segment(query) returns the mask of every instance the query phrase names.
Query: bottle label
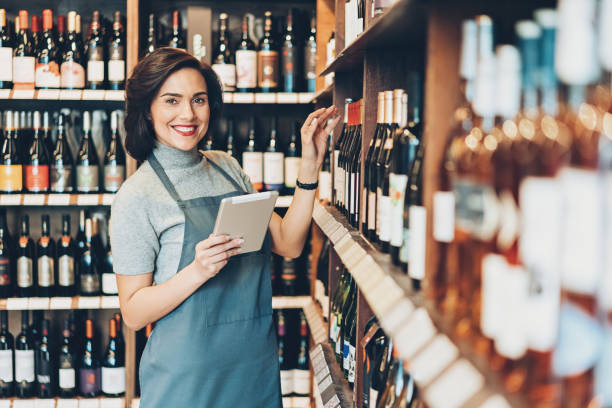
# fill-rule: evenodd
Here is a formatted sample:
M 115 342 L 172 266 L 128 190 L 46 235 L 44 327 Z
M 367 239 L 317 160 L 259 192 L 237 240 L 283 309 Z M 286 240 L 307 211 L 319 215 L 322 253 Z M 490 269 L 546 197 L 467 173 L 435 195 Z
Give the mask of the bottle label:
M 49 165 L 25 165 L 25 184 L 26 190 L 33 192 L 37 192 L 46 191 L 49 189 Z
M 60 74 L 59 65 L 54 61 L 42 62 L 36 63 L 35 80 L 35 84 L 37 88 L 60 88 Z M 48 56 L 46 59 L 48 60 Z
M 264 152 L 263 155 L 264 166 L 263 170 L 264 184 L 270 187 L 267 188 L 274 189 L 280 189 L 284 183 L 284 174 L 283 167 L 284 157 L 283 153 L 279 152 Z
M 35 57 L 13 57 L 13 82 L 15 87 L 24 87 L 33 88 L 35 84 Z
M 70 89 L 75 88 L 84 88 L 85 84 L 85 71 L 82 65 L 76 62 L 72 61 L 62 63 L 60 68 L 61 76 L 61 87 Z
M 389 177 L 390 200 L 391 210 L 390 218 L 391 232 L 391 237 L 390 242 L 392 246 L 398 247 L 402 246 L 404 219 L 404 205 L 406 188 L 408 181 L 408 175 L 391 173 Z
M 355 205 L 356 205 L 353 193 L 354 192 L 356 191 L 356 180 L 357 176 L 356 173 L 351 172 L 349 175 L 349 202 L 350 200 L 349 209 L 349 213 L 352 215 L 356 214 L 355 213 Z
M 336 198 L 335 197 L 336 201 L 338 200 L 339 180 L 340 180 L 339 173 L 338 158 L 339 152 L 338 150 L 334 150 L 333 159 L 333 172 L 334 178 L 333 183 L 333 187 Z
M 329 171 L 321 171 L 319 174 L 319 199 L 324 200 L 331 201 L 331 192 L 332 188 L 331 175 Z
M 81 274 L 80 277 L 81 288 L 81 292 L 85 294 L 97 294 L 100 290 L 100 282 L 98 274 Z
M 379 238 L 380 236 L 381 222 L 381 216 L 382 202 L 381 204 L 382 196 L 382 191 L 381 187 L 377 187 L 376 192 L 376 223 L 375 221 L 376 229 L 376 234 Z
M 250 50 L 237 50 L 235 54 L 237 79 L 236 84 L 236 88 L 246 88 L 248 89 L 257 87 L 257 52 Z
M 99 189 L 99 171 L 98 166 L 90 165 L 89 166 L 83 165 L 77 165 L 76 173 L 77 185 L 77 191 L 82 192 L 97 192 Z
M 9 192 L 20 192 L 23 186 L 22 181 L 22 165 L 0 165 L 0 191 Z
M 121 165 L 115 165 L 109 164 L 104 167 L 104 187 L 107 192 L 114 193 L 118 191 L 123 182 L 125 178 L 125 166 Z
M 409 226 L 405 222 L 403 229 L 403 236 L 402 241 L 403 239 L 402 245 L 399 252 L 399 256 L 400 262 L 407 264 L 410 259 L 410 230 Z
M 35 378 L 34 363 L 34 350 L 15 350 L 15 379 L 18 383 L 23 381 L 28 382 L 34 382 Z
M 376 230 L 376 200 L 377 196 L 375 192 L 371 191 L 368 191 L 368 211 L 367 218 L 368 230 Z
M 292 371 L 290 370 L 280 370 L 281 391 L 282 395 L 289 395 L 294 392 L 293 391 L 293 384 Z
M 261 187 L 263 180 L 263 154 L 260 152 L 243 152 L 243 169 L 250 179 L 252 184 L 258 191 Z
M 367 232 L 367 224 L 366 224 L 367 220 L 366 205 L 367 207 L 368 192 L 367 188 L 362 189 L 361 201 L 362 207 L 360 210 L 361 218 L 360 220 L 361 224 L 366 225 L 366 230 Z
M 528 344 L 528 335 L 525 323 L 528 310 L 527 307 L 527 302 L 529 279 L 528 273 L 522 266 L 508 266 L 502 276 L 503 281 L 499 283 L 504 289 L 500 297 L 496 300 L 501 306 L 500 317 L 503 322 L 495 339 L 495 347 L 498 353 L 503 356 L 510 359 L 516 360 L 522 357 L 527 350 Z
M 94 60 L 90 59 L 87 63 L 87 81 L 90 83 L 102 83 L 104 80 L 104 60 Z M 96 49 L 100 49 L 98 46 Z
M 66 287 L 74 285 L 75 281 L 74 270 L 74 257 L 67 255 L 63 255 L 58 258 L 58 285 Z
M 0 381 L 5 383 L 9 383 L 13 382 L 14 377 L 13 376 L 13 350 L 0 350 Z
M 3 257 L 4 258 L 0 258 L 0 286 L 6 286 L 11 285 L 10 261 L 10 259 Z
M 125 367 L 101 367 L 101 388 L 103 393 L 110 394 L 121 394 L 125 392 Z
M 344 205 L 345 199 L 345 173 L 344 169 L 340 166 L 338 168 L 338 175 L 339 179 L 338 188 L 338 193 L 339 201 L 341 205 Z
M 296 181 L 298 177 L 299 170 L 301 158 L 297 157 L 285 157 L 285 187 L 292 188 L 296 187 Z
M 350 180 L 351 174 L 345 170 L 343 170 L 344 187 L 343 191 L 344 193 L 344 197 L 343 201 L 344 203 L 344 207 L 347 212 L 350 210 L 349 205 L 350 205 L 350 201 L 349 196 L 351 191 L 350 188 Z
M 231 91 L 235 90 L 236 84 L 236 68 L 234 64 L 213 64 L 212 67 L 215 72 L 218 76 L 222 84 L 223 91 Z
M 390 242 L 391 219 L 390 215 L 391 209 L 391 200 L 389 196 L 386 196 L 381 193 L 380 198 L 378 202 L 379 212 L 380 233 L 379 237 L 381 241 L 386 242 Z
M 4 63 L 0 65 L 0 81 L 13 81 L 13 61 L 12 63 L 13 55 L 13 49 L 9 47 L 0 47 L 0 61 L 3 61 Z
M 305 52 L 304 67 L 305 77 L 308 79 L 316 79 L 316 47 L 305 47 Z
M 258 51 L 258 84 L 260 88 L 274 88 L 278 87 L 279 68 L 278 67 L 279 57 L 277 51 Z
M 72 166 L 62 165 L 51 165 L 51 173 L 50 177 L 51 181 L 51 191 L 56 192 L 70 192 L 73 190 L 72 181 Z
M 371 403 L 371 405 L 369 406 L 373 407 L 375 406 L 379 391 L 371 387 L 370 389 L 369 396 L 369 400 Z
M 498 300 L 503 297 L 504 285 L 504 277 L 507 272 L 508 265 L 506 260 L 503 256 L 496 254 L 488 254 L 483 257 L 482 264 L 482 282 L 481 319 L 480 324 L 483 334 L 493 340 L 503 329 L 503 306 Z
M 295 84 L 295 79 L 296 57 L 295 53 L 293 48 L 283 48 L 281 57 L 282 61 L 282 75 L 284 83 L 284 92 L 294 92 Z
M 84 394 L 97 394 L 100 390 L 100 368 L 91 369 L 79 368 L 79 390 Z
M 409 242 L 409 276 L 414 279 L 423 279 L 425 275 L 425 258 L 426 236 L 426 211 L 425 207 L 419 206 L 410 206 L 409 211 L 410 241 Z
M 293 372 L 293 392 L 298 395 L 310 395 L 310 371 L 306 370 L 294 369 Z
M 338 319 L 336 325 L 335 343 L 336 347 L 336 355 L 340 356 L 341 355 L 343 354 L 343 340 L 339 338 L 340 336 L 341 321 L 342 320 Z
M 344 340 L 342 340 L 343 346 L 343 358 L 342 362 L 344 370 L 348 371 L 349 367 L 349 355 L 350 345 L 348 341 Z M 349 327 L 345 327 L 346 330 Z
M 38 285 L 42 287 L 51 287 L 55 285 L 54 278 L 54 262 L 53 258 L 45 255 L 38 258 L 38 262 L 37 264 L 38 268 L 37 272 L 38 276 Z
M 119 292 L 118 291 L 116 280 L 116 277 L 114 273 L 103 273 L 102 276 L 102 291 L 104 294 L 111 295 L 115 295 Z
M 488 185 L 474 182 L 470 180 L 459 179 L 453 181 L 453 186 L 456 202 L 456 207 L 455 219 L 457 227 L 483 241 L 488 241 L 492 239 L 499 226 L 500 209 L 496 194 L 493 188 Z
M 18 287 L 24 288 L 28 288 L 32 287 L 33 283 L 33 261 L 29 257 L 22 256 L 17 259 L 17 283 Z
M 110 82 L 121 82 L 125 80 L 125 61 L 122 59 L 112 59 L 108 61 L 108 78 Z
M 51 384 L 51 376 L 52 370 L 51 361 L 45 359 L 39 356 L 37 360 L 35 369 L 36 373 L 36 379 L 40 388 L 44 390 L 49 388 Z
M 348 361 L 349 359 L 348 374 L 348 382 L 350 383 L 354 383 L 355 381 L 355 369 L 356 349 L 353 345 L 349 345 L 349 354 Z
M 433 233 L 434 239 L 439 242 L 451 243 L 454 239 L 455 219 L 455 197 L 453 192 L 441 191 L 434 192 L 434 216 Z
M 76 383 L 75 374 L 75 370 L 72 368 L 59 368 L 59 387 L 62 389 L 71 389 L 75 388 Z

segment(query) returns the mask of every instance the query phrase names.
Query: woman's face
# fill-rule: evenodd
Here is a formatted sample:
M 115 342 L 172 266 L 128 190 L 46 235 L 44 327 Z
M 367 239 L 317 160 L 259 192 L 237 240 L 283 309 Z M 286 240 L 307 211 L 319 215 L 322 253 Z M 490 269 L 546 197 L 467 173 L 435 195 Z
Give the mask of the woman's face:
M 199 71 L 193 68 L 183 68 L 170 75 L 163 84 L 151 104 L 151 118 L 157 140 L 166 145 L 185 151 L 194 149 L 207 132 L 210 114 L 210 108 L 208 102 L 207 85 L 205 79 Z

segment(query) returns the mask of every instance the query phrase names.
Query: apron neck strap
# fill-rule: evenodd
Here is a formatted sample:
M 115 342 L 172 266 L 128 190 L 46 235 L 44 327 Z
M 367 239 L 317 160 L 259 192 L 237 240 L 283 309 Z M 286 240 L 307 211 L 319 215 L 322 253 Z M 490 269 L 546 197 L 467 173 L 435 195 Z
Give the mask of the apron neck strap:
M 170 195 L 177 203 L 182 210 L 185 206 L 183 202 L 174 187 L 172 183 L 169 179 L 166 173 L 152 151 L 147 160 L 155 172 Z
M 205 152 L 202 152 L 206 158 L 209 163 L 223 176 L 236 188 L 236 190 L 242 193 L 247 193 L 243 187 L 237 183 L 235 179 L 228 174 L 223 168 L 205 154 Z

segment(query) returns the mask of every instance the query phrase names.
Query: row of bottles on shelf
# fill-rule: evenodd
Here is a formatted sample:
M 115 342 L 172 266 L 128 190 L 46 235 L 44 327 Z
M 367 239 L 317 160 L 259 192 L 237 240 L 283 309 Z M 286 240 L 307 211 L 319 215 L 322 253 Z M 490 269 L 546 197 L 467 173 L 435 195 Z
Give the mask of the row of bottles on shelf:
M 7 21 L 6 9 L 0 9 L 0 57 L 4 63 L 0 66 L 0 88 L 29 89 L 84 89 L 123 89 L 125 78 L 125 47 L 124 28 L 120 11 L 114 13 L 112 26 L 97 10 L 93 12 L 88 31 L 88 38 L 84 41 L 81 31 L 81 16 L 75 11 L 68 11 L 67 16 L 58 16 L 55 28 L 53 11 L 49 9 L 42 10 L 42 18 L 35 14 L 30 17 L 27 10 L 20 10 L 11 29 Z
M 612 54 L 607 42 L 611 39 L 612 1 L 560 0 L 557 9 L 536 10 L 534 19 L 516 22 L 517 45 L 499 45 L 495 54 L 492 18 L 482 15 L 464 22 L 460 70 L 465 100 L 455 112 L 455 126 L 449 135 L 438 181 L 439 189 L 433 196 L 433 238 L 438 242 L 439 258 L 427 283 L 429 294 L 454 329 L 456 337 L 470 340 L 475 353 L 487 357 L 491 370 L 499 372 L 507 392 L 524 394 L 531 406 L 610 406 L 612 402 L 611 380 L 612 356 L 612 261 L 610 220 L 612 215 L 610 127 Z
M 280 370 L 281 386 L 281 391 L 283 396 L 288 396 L 292 395 L 301 396 L 306 396 L 310 395 L 309 347 L 309 335 L 307 323 L 304 313 L 301 309 L 281 309 L 276 311 L 275 316 L 275 320 L 278 344 L 278 354 Z
M 299 40 L 300 33 L 296 37 L 293 11 L 291 9 L 286 16 L 284 33 L 279 38 L 274 31 L 272 12 L 266 11 L 264 17 L 264 31 L 257 48 L 252 38 L 247 15 L 243 18 L 240 40 L 233 46 L 229 29 L 229 16 L 226 12 L 219 15 L 218 28 L 218 39 L 212 51 L 212 67 L 219 77 L 225 91 L 254 92 L 273 92 L 277 91 L 292 92 L 302 91 L 314 92 L 316 76 L 316 28 L 314 16 L 311 20 L 308 36 L 302 44 Z M 180 24 L 180 15 L 178 9 L 172 12 L 172 31 L 166 43 L 170 47 L 186 49 L 186 44 Z M 149 14 L 148 35 L 145 49 L 146 55 L 158 48 L 157 22 L 154 14 Z M 194 45 L 193 54 L 201 60 L 206 51 Z M 197 33 L 198 39 L 193 42 L 201 44 L 202 37 Z
M 47 112 L 20 112 L 6 110 L 4 114 L 4 131 L 2 135 L 2 148 L 0 152 L 0 191 L 4 193 L 45 193 L 49 192 L 58 193 L 97 193 L 102 191 L 113 193 L 118 191 L 125 178 L 126 157 L 119 132 L 120 111 L 113 111 L 110 116 L 110 134 L 102 167 L 92 136 L 92 115 L 89 111 L 82 112 L 82 126 L 83 134 L 75 161 L 70 147 L 67 133 L 66 118 L 61 112 L 57 117 L 55 143 L 51 140 L 51 115 Z
M 108 236 L 106 247 L 99 233 L 98 218 L 89 218 L 85 211 L 81 210 L 78 230 L 74 239 L 71 235 L 70 214 L 63 214 L 61 234 L 56 243 L 50 236 L 51 227 L 49 215 L 42 215 L 41 236 L 35 244 L 30 236 L 29 215 L 21 216 L 19 235 L 9 234 L 5 209 L 0 209 L 0 298 L 16 297 L 32 297 L 73 296 L 77 294 L 88 296 L 117 294 L 117 286 L 113 268 L 113 261 Z
M 94 321 L 88 318 L 83 321 L 73 310 L 54 334 L 51 329 L 51 321 L 44 318 L 44 311 L 34 311 L 34 320 L 30 325 L 30 311 L 21 311 L 21 332 L 15 337 L 9 332 L 7 311 L 0 311 L 0 397 L 5 398 L 15 397 L 20 398 L 38 397 L 42 398 L 83 396 L 94 397 L 101 395 L 112 397 L 122 396 L 125 392 L 125 343 L 121 328 L 121 315 L 117 313 L 109 322 L 109 337 L 105 350 L 100 350 L 96 339 Z
M 370 10 L 366 9 L 366 0 L 346 0 L 345 5 L 345 42 L 346 46 L 350 45 L 365 29 L 366 14 L 369 14 L 370 25 L 372 20 L 381 15 L 398 0 L 376 0 L 370 2 Z
M 299 257 L 294 259 L 273 254 L 271 264 L 272 268 L 271 272 L 272 286 L 272 290 L 273 296 L 295 296 L 308 295 L 310 292 L 310 281 L 309 276 L 311 252 L 308 243 Z

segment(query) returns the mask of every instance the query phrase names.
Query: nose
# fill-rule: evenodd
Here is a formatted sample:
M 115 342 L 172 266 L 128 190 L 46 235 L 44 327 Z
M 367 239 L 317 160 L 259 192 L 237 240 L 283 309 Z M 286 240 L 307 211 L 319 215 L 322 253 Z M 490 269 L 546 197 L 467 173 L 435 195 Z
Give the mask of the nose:
M 195 116 L 195 114 L 190 100 L 184 100 L 181 105 L 180 116 L 179 114 L 180 119 L 187 121 L 191 121 Z

